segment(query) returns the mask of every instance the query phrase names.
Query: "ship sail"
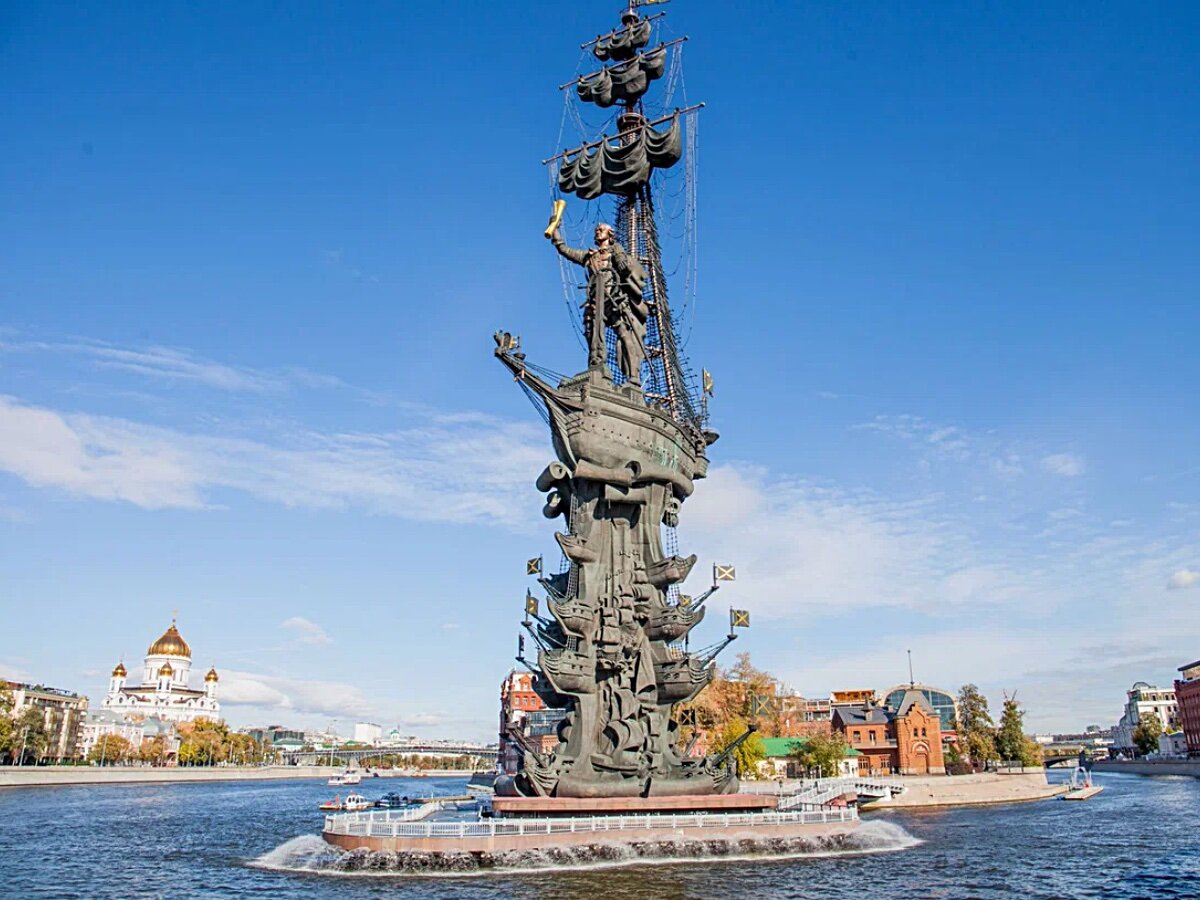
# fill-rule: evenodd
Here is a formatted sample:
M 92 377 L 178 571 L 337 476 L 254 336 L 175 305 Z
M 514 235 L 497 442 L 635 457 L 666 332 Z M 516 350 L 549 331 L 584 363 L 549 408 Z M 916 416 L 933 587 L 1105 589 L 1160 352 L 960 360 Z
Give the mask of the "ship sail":
M 637 51 L 645 46 L 650 42 L 652 28 L 651 21 L 644 19 L 640 19 L 631 25 L 600 37 L 593 46 L 593 55 L 603 61 L 611 60 L 616 61 L 631 59 Z
M 573 193 L 581 199 L 590 200 L 605 194 L 630 197 L 646 184 L 655 168 L 669 168 L 679 161 L 682 155 L 682 142 L 679 115 L 674 115 L 667 129 L 658 130 L 647 124 L 638 125 L 632 134 L 624 134 L 615 145 L 606 140 L 589 150 L 586 145 L 565 155 L 558 171 L 558 187 L 564 194 Z
M 602 108 L 608 108 L 619 102 L 629 104 L 641 98 L 649 88 L 650 83 L 663 75 L 667 56 L 667 47 L 659 47 L 652 51 L 638 55 L 629 61 L 605 68 L 581 78 L 576 88 L 579 99 L 593 103 Z

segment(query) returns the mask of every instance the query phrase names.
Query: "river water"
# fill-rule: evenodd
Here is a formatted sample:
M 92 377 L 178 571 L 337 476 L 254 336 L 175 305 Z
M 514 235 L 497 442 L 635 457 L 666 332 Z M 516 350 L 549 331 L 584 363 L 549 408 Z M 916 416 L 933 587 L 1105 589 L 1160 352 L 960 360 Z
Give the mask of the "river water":
M 1200 779 L 1098 774 L 1104 793 L 1084 803 L 1050 801 L 972 809 L 866 814 L 855 851 L 771 858 L 612 863 L 548 868 L 537 858 L 524 859 L 516 869 L 465 875 L 364 874 L 343 872 L 318 837 L 322 819 L 316 805 L 333 792 L 318 781 L 0 789 L 0 896 L 72 898 L 196 897 L 345 898 L 590 898 L 824 897 L 1003 898 L 1200 898 Z M 462 779 L 381 779 L 363 783 L 363 794 L 461 793 Z

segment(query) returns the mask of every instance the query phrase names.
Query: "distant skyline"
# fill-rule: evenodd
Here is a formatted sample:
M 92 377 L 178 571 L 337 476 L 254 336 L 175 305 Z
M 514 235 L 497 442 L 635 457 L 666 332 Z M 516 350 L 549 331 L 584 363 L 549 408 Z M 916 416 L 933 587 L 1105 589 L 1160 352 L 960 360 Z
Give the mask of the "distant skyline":
M 619 4 L 587 3 L 542 10 L 484 3 L 368 4 L 12 7 L 0 22 L 0 194 L 0 673 L 101 696 L 116 661 L 138 662 L 176 610 L 200 672 L 216 664 L 227 721 L 312 727 L 366 720 L 428 736 L 492 739 L 500 680 L 513 664 L 528 557 L 558 558 L 533 480 L 552 454 L 542 423 L 490 353 L 495 328 L 519 332 L 530 359 L 564 372 L 583 368 L 551 249 L 540 235 L 550 208 L 542 159 L 559 150 L 563 84 L 583 65 L 578 43 L 612 26 Z M 687 315 L 691 362 L 715 373 L 713 470 L 681 512 L 680 550 L 701 556 L 688 588 L 700 589 L 713 562 L 736 564 L 739 576 L 713 602 L 751 609 L 753 624 L 720 660 L 744 651 L 804 695 L 906 682 L 911 648 L 916 679 L 950 689 L 975 681 L 994 702 L 1015 690 L 1033 731 L 1113 724 L 1134 680 L 1168 684 L 1177 667 L 1200 656 L 1200 305 L 1200 180 L 1200 9 L 1184 5 L 761 4 L 751 13 L 727 3 L 679 0 L 665 7 L 673 34 L 685 34 L 686 98 L 701 99 L 697 302 Z

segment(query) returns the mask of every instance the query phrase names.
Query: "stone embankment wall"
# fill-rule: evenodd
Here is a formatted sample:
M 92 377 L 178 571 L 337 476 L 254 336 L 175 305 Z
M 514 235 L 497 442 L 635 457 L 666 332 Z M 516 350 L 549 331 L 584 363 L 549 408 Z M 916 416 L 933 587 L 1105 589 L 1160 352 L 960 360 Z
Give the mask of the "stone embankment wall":
M 309 766 L 160 768 L 140 767 L 35 766 L 13 767 L 0 766 L 0 787 L 85 785 L 90 784 L 130 784 L 265 780 L 284 779 L 326 778 L 341 771 L 343 767 Z M 468 777 L 470 772 L 450 770 L 432 770 L 422 774 L 432 777 Z M 400 773 L 380 770 L 381 777 L 400 777 Z
M 1120 761 L 1115 760 L 1097 761 L 1094 765 L 1094 772 L 1133 774 L 1155 776 L 1168 776 L 1166 775 L 1200 777 L 1200 759 L 1189 759 L 1187 760 L 1142 760 Z
M 927 776 L 903 777 L 899 779 L 906 786 L 906 791 L 893 799 L 864 805 L 863 809 L 911 808 L 985 805 L 1046 799 L 1065 792 L 1065 785 L 1049 783 L 1042 769 L 1026 769 L 1021 771 L 997 773 L 984 773 L 956 776 Z

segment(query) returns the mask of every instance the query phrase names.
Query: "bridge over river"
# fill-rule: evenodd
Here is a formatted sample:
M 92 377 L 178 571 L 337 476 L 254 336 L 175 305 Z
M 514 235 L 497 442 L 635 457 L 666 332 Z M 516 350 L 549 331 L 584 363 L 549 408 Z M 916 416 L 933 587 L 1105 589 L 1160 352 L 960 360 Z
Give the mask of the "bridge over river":
M 374 747 L 342 747 L 327 749 L 296 749 L 283 751 L 282 756 L 287 763 L 295 765 L 314 765 L 319 760 L 328 760 L 347 765 L 357 764 L 361 765 L 371 760 L 392 757 L 415 755 L 437 757 L 450 757 L 471 756 L 483 758 L 490 763 L 495 760 L 499 749 L 494 745 L 485 745 L 466 742 L 457 743 L 432 742 L 428 743 L 408 743 L 401 745 Z

